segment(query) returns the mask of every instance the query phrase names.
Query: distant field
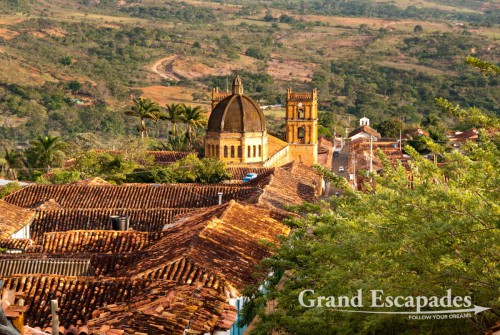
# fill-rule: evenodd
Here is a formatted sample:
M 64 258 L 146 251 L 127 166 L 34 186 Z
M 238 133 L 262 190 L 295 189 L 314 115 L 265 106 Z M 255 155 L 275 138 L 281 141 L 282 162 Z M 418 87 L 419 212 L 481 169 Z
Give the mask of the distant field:
M 374 0 L 374 2 L 395 4 L 397 6 L 401 8 L 406 8 L 409 6 L 414 6 L 418 8 L 434 8 L 447 11 L 454 11 L 467 12 L 480 13 L 480 11 L 473 10 L 465 7 L 459 6 L 450 6 L 436 3 L 423 0 L 397 0 L 393 1 L 381 0 Z
M 207 97 L 211 97 L 210 92 L 205 89 L 197 89 L 175 86 L 153 86 L 141 88 L 142 92 L 143 92 L 142 97 L 151 99 L 156 102 L 162 106 L 173 103 L 185 103 L 189 105 L 198 106 L 203 107 L 207 112 L 210 108 L 210 101 L 197 102 L 193 102 L 193 93 L 205 93 Z

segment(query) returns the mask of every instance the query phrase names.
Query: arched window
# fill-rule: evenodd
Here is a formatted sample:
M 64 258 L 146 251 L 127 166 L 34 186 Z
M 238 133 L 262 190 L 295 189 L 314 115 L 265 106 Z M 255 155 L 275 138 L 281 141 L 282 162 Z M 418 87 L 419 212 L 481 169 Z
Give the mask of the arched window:
M 224 146 L 224 158 L 227 158 L 228 156 L 228 147 L 226 146 Z
M 217 156 L 216 146 L 214 145 L 212 145 L 212 156 Z
M 257 150 L 255 144 L 253 147 L 253 157 L 256 157 L 257 155 Z
M 248 148 L 247 153 L 248 151 L 247 157 L 251 157 L 251 146 L 248 146 Z
M 259 157 L 262 157 L 262 147 L 260 144 L 258 147 L 258 153 Z
M 238 149 L 238 153 L 236 154 L 238 154 L 238 158 L 242 158 L 242 147 L 240 146 L 238 146 L 237 151 Z
M 305 114 L 304 109 L 303 107 L 299 107 L 298 110 L 298 117 L 299 119 L 303 119 L 305 118 Z
M 298 130 L 298 138 L 300 139 L 304 139 L 305 137 L 305 128 L 303 127 L 299 127 Z
M 219 157 L 220 155 L 219 145 L 216 145 L 216 156 Z
M 231 158 L 234 158 L 235 156 L 235 147 L 233 146 L 231 146 Z

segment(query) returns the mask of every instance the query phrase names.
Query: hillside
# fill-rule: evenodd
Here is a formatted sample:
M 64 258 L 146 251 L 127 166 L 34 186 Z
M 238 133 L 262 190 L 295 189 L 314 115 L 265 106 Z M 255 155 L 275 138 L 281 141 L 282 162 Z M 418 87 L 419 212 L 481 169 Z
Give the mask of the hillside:
M 1 4 L 0 27 L 0 109 L 1 113 L 0 138 L 2 142 L 25 141 L 48 132 L 70 139 L 81 133 L 90 132 L 97 134 L 103 142 L 135 133 L 135 125 L 122 114 L 132 95 L 150 97 L 162 104 L 180 102 L 209 108 L 210 89 L 215 86 L 225 89 L 234 72 L 242 75 L 249 93 L 263 104 L 281 103 L 287 86 L 301 91 L 319 88 L 322 110 L 335 112 L 334 120 L 325 126 L 337 131 L 355 124 L 356 117 L 367 115 L 376 124 L 394 118 L 404 118 L 407 123 L 419 124 L 426 116 L 435 112 L 434 97 L 442 96 L 466 106 L 471 105 L 499 114 L 498 80 L 484 77 L 465 67 L 462 59 L 469 54 L 494 62 L 499 60 L 500 2 L 471 0 L 371 1 L 336 2 L 332 1 L 309 1 L 306 6 L 299 1 L 258 1 L 244 0 L 235 2 L 135 0 L 120 1 L 108 0 L 9 0 Z M 161 135 L 167 131 L 167 125 L 154 125 L 153 134 Z

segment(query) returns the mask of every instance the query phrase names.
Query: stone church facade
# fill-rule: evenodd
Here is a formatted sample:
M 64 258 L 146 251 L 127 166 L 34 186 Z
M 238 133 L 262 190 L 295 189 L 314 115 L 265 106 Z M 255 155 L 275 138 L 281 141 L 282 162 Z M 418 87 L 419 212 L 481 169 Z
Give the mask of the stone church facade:
M 259 105 L 251 98 L 244 94 L 242 79 L 238 76 L 234 79 L 231 92 L 220 92 L 216 87 L 212 92 L 212 107 L 205 139 L 205 157 L 215 158 L 233 165 L 248 164 L 267 167 L 283 165 L 293 160 L 309 166 L 316 164 L 318 147 L 317 134 L 318 118 L 316 89 L 309 93 L 295 93 L 288 89 L 286 104 L 286 142 L 267 134 L 265 117 Z

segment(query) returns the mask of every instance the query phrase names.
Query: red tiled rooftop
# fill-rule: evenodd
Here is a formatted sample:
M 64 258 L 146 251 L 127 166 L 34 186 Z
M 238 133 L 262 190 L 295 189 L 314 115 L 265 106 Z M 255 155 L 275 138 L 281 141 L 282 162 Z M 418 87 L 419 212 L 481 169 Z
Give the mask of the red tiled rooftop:
M 261 190 L 249 187 L 234 186 L 217 184 L 218 185 L 194 184 L 169 184 L 161 185 L 136 184 L 132 185 L 109 185 L 87 186 L 65 185 L 31 185 L 11 194 L 5 198 L 6 202 L 22 207 L 29 208 L 51 199 L 64 208 L 118 208 L 141 209 L 164 208 L 195 208 L 212 206 L 218 204 L 218 192 L 223 192 L 223 201 L 227 202 L 231 199 L 244 200 Z
M 127 231 L 95 230 L 75 230 L 71 231 L 45 233 L 43 237 L 43 253 L 125 253 L 139 251 L 145 248 L 150 244 L 160 239 L 164 234 L 159 232 L 151 233 L 147 232 Z
M 8 238 L 13 234 L 17 232 L 27 225 L 31 222 L 35 215 L 34 211 L 19 207 L 0 199 L 0 239 Z
M 184 219 L 180 223 L 165 231 L 165 236 L 159 241 L 146 249 L 147 256 L 127 269 L 123 269 L 118 275 L 131 275 L 135 278 L 154 278 L 174 280 L 189 284 L 198 283 L 207 287 L 219 288 L 223 286 L 227 293 L 233 295 L 255 280 L 252 273 L 256 264 L 262 259 L 269 256 L 272 251 L 272 247 L 262 242 L 266 241 L 272 245 L 278 245 L 277 235 L 285 235 L 289 234 L 289 228 L 280 223 L 270 209 L 260 206 L 239 204 L 231 200 L 230 203 L 207 209 Z
M 193 286 L 181 285 L 174 282 L 158 281 L 152 283 L 145 289 L 143 294 L 137 295 L 125 302 L 110 304 L 93 312 L 93 318 L 86 323 L 92 332 L 99 333 L 111 329 L 125 331 L 129 334 L 183 335 L 186 327 L 201 334 L 211 333 L 215 330 L 229 330 L 236 319 L 236 309 L 225 302 L 225 297 L 215 290 L 207 288 L 197 288 Z
M 130 221 L 130 228 L 136 231 L 155 232 L 160 232 L 164 225 L 171 223 L 176 215 L 182 214 L 193 210 L 189 208 L 177 208 L 169 209 L 165 208 L 151 209 L 122 209 L 104 208 L 102 209 L 63 209 L 36 211 L 36 215 L 30 227 L 30 235 L 37 244 L 42 244 L 43 233 L 50 232 L 76 230 L 107 230 L 111 229 L 111 223 L 110 216 L 116 215 L 121 216 L 128 216 Z

